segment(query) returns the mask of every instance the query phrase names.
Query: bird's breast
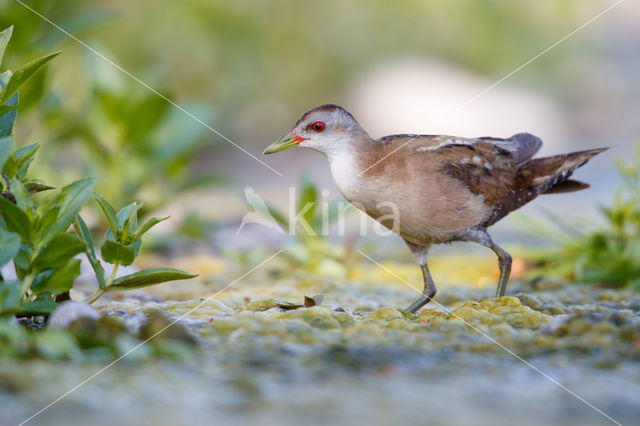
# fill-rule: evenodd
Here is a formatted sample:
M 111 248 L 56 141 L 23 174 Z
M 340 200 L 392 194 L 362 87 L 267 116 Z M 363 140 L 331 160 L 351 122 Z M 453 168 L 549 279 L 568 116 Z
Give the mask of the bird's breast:
M 368 168 L 355 163 L 353 156 L 344 155 L 331 157 L 330 162 L 332 175 L 341 194 L 355 206 L 408 240 L 424 243 L 435 241 L 446 241 L 449 236 L 482 222 L 487 214 L 487 209 L 483 202 L 484 197 L 474 194 L 454 179 L 431 166 L 428 161 L 422 161 L 418 164 L 402 161 L 402 157 L 385 159 Z M 382 219 L 388 222 L 391 216 L 398 222 L 389 227 Z
M 358 201 L 357 199 L 362 190 L 362 185 L 363 179 L 361 175 L 361 172 L 353 158 L 349 153 L 339 153 L 329 158 L 331 174 L 341 194 L 349 201 Z

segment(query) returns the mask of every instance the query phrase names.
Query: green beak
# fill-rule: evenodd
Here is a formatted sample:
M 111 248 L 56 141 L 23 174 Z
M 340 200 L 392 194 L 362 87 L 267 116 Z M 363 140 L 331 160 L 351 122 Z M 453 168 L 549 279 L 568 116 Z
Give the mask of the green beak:
M 298 145 L 301 141 L 306 139 L 298 136 L 294 136 L 292 132 L 290 132 L 268 147 L 262 154 L 270 154 L 284 150 Z

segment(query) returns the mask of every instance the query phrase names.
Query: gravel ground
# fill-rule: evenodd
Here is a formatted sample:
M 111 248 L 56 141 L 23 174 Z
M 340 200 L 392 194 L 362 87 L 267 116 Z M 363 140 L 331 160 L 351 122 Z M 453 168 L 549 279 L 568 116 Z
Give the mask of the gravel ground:
M 297 273 L 279 276 L 270 271 L 211 300 L 204 299 L 218 290 L 210 288 L 205 296 L 178 301 L 132 297 L 102 303 L 98 308 L 104 315 L 138 329 L 159 320 L 158 331 L 167 318 L 180 318 L 169 339 L 198 341 L 194 350 L 177 360 L 145 356 L 148 344 L 133 352 L 28 422 L 35 425 L 90 424 L 94 425 L 253 424 L 259 425 L 336 424 L 581 424 L 636 423 L 640 415 L 640 368 L 640 294 L 545 281 L 511 284 L 508 297 L 489 298 L 494 286 L 444 286 L 436 301 L 414 316 L 399 310 L 415 296 L 407 287 L 390 282 L 388 276 L 369 277 L 365 268 L 347 279 Z M 16 360 L 0 363 L 0 425 L 18 424 L 108 364 L 109 360 L 82 359 L 73 361 Z M 325 295 L 318 306 L 304 307 L 302 296 Z M 127 342 L 121 352 L 134 347 L 135 341 Z

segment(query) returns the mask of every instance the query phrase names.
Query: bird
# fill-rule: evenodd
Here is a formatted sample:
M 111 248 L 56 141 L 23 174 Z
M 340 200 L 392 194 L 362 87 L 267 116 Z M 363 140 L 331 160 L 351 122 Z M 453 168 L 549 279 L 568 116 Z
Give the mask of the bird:
M 542 194 L 572 192 L 588 188 L 589 184 L 570 178 L 573 172 L 593 157 L 609 148 L 592 149 L 534 159 L 542 144 L 541 139 L 529 133 L 519 133 L 507 138 L 485 137 L 472 138 L 437 135 L 397 134 L 374 139 L 361 127 L 352 114 L 338 105 L 326 104 L 314 108 L 304 113 L 288 133 L 265 150 L 263 154 L 270 154 L 297 146 L 316 150 L 328 159 L 332 176 L 339 191 L 345 199 L 402 238 L 423 270 L 424 286 L 421 296 L 407 308 L 406 312 L 415 313 L 432 300 L 436 293 L 436 287 L 427 266 L 428 252 L 433 245 L 461 241 L 474 242 L 491 249 L 497 255 L 500 274 L 495 297 L 504 297 L 511 269 L 512 256 L 492 240 L 487 228 Z
M 273 217 L 268 207 L 262 198 L 249 186 L 247 186 L 244 191 L 247 204 L 253 208 L 253 211 L 246 214 L 242 218 L 241 223 L 235 235 L 238 235 L 246 224 L 253 223 L 259 224 L 276 231 L 280 233 L 284 233 L 284 231 Z

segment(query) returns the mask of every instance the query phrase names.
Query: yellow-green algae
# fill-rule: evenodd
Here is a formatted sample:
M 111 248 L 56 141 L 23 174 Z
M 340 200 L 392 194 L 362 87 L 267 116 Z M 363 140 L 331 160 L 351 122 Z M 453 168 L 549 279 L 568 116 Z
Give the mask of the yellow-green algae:
M 640 390 L 640 375 L 636 366 L 640 358 L 640 295 L 548 281 L 509 284 L 509 297 L 493 298 L 494 286 L 455 287 L 443 282 L 436 300 L 414 315 L 401 311 L 416 295 L 416 291 L 397 280 L 368 271 L 361 280 L 305 274 L 296 270 L 283 274 L 280 265 L 221 291 L 229 281 L 221 279 L 172 293 L 167 287 L 152 290 L 166 301 L 147 301 L 127 294 L 97 306 L 112 321 L 139 312 L 154 320 L 145 332 L 152 334 L 174 319 L 197 340 L 199 349 L 191 363 L 141 362 L 129 356 L 95 379 L 59 408 L 82 407 L 86 422 L 101 418 L 122 422 L 206 424 L 212 418 L 234 424 L 327 424 L 377 424 L 410 423 L 467 424 L 476 422 L 487 406 L 502 413 L 500 419 L 482 417 L 487 424 L 513 424 L 566 423 L 601 424 L 602 417 L 514 356 L 527 360 L 589 401 L 615 413 L 620 420 L 636 419 L 639 412 L 635 397 Z M 45 364 L 31 360 L 32 369 L 0 364 L 0 379 L 7 394 L 2 397 L 27 415 L 102 368 L 103 364 Z M 321 305 L 304 308 L 304 296 L 324 295 Z M 52 416 L 41 424 L 64 424 L 64 415 Z M 101 417 L 94 400 L 111 407 L 106 417 Z
M 637 310 L 622 307 L 628 299 L 617 293 L 593 288 L 572 286 L 558 288 L 555 292 L 539 291 L 531 286 L 512 296 L 471 300 L 458 299 L 446 306 L 440 304 L 437 299 L 415 315 L 404 312 L 396 301 L 405 288 L 399 287 L 393 291 L 375 286 L 349 283 L 350 290 L 337 294 L 325 294 L 327 303 L 309 308 L 303 306 L 302 293 L 297 298 L 287 297 L 292 291 L 292 282 L 288 277 L 280 289 L 279 298 L 251 298 L 249 289 L 241 289 L 221 300 L 210 300 L 205 298 L 151 305 L 150 309 L 161 309 L 186 324 L 206 343 L 216 345 L 216 350 L 223 354 L 229 346 L 239 345 L 248 350 L 264 350 L 263 343 L 270 347 L 276 342 L 312 346 L 315 351 L 310 356 L 321 356 L 321 348 L 333 345 L 355 348 L 360 345 L 388 347 L 415 352 L 432 352 L 445 349 L 460 351 L 484 352 L 507 357 L 512 356 L 504 347 L 520 355 L 535 355 L 565 350 L 577 352 L 601 353 L 609 352 L 635 359 L 640 355 L 640 345 L 624 343 L 640 340 Z M 307 279 L 302 287 L 307 291 L 314 292 L 324 290 L 341 291 L 334 281 Z M 104 305 L 103 311 L 118 310 L 133 311 L 141 307 L 122 301 Z M 454 299 L 457 289 L 445 290 L 445 299 Z M 381 292 L 395 307 L 385 306 Z M 356 296 L 353 290 L 365 292 Z M 376 300 L 367 300 L 373 295 Z

